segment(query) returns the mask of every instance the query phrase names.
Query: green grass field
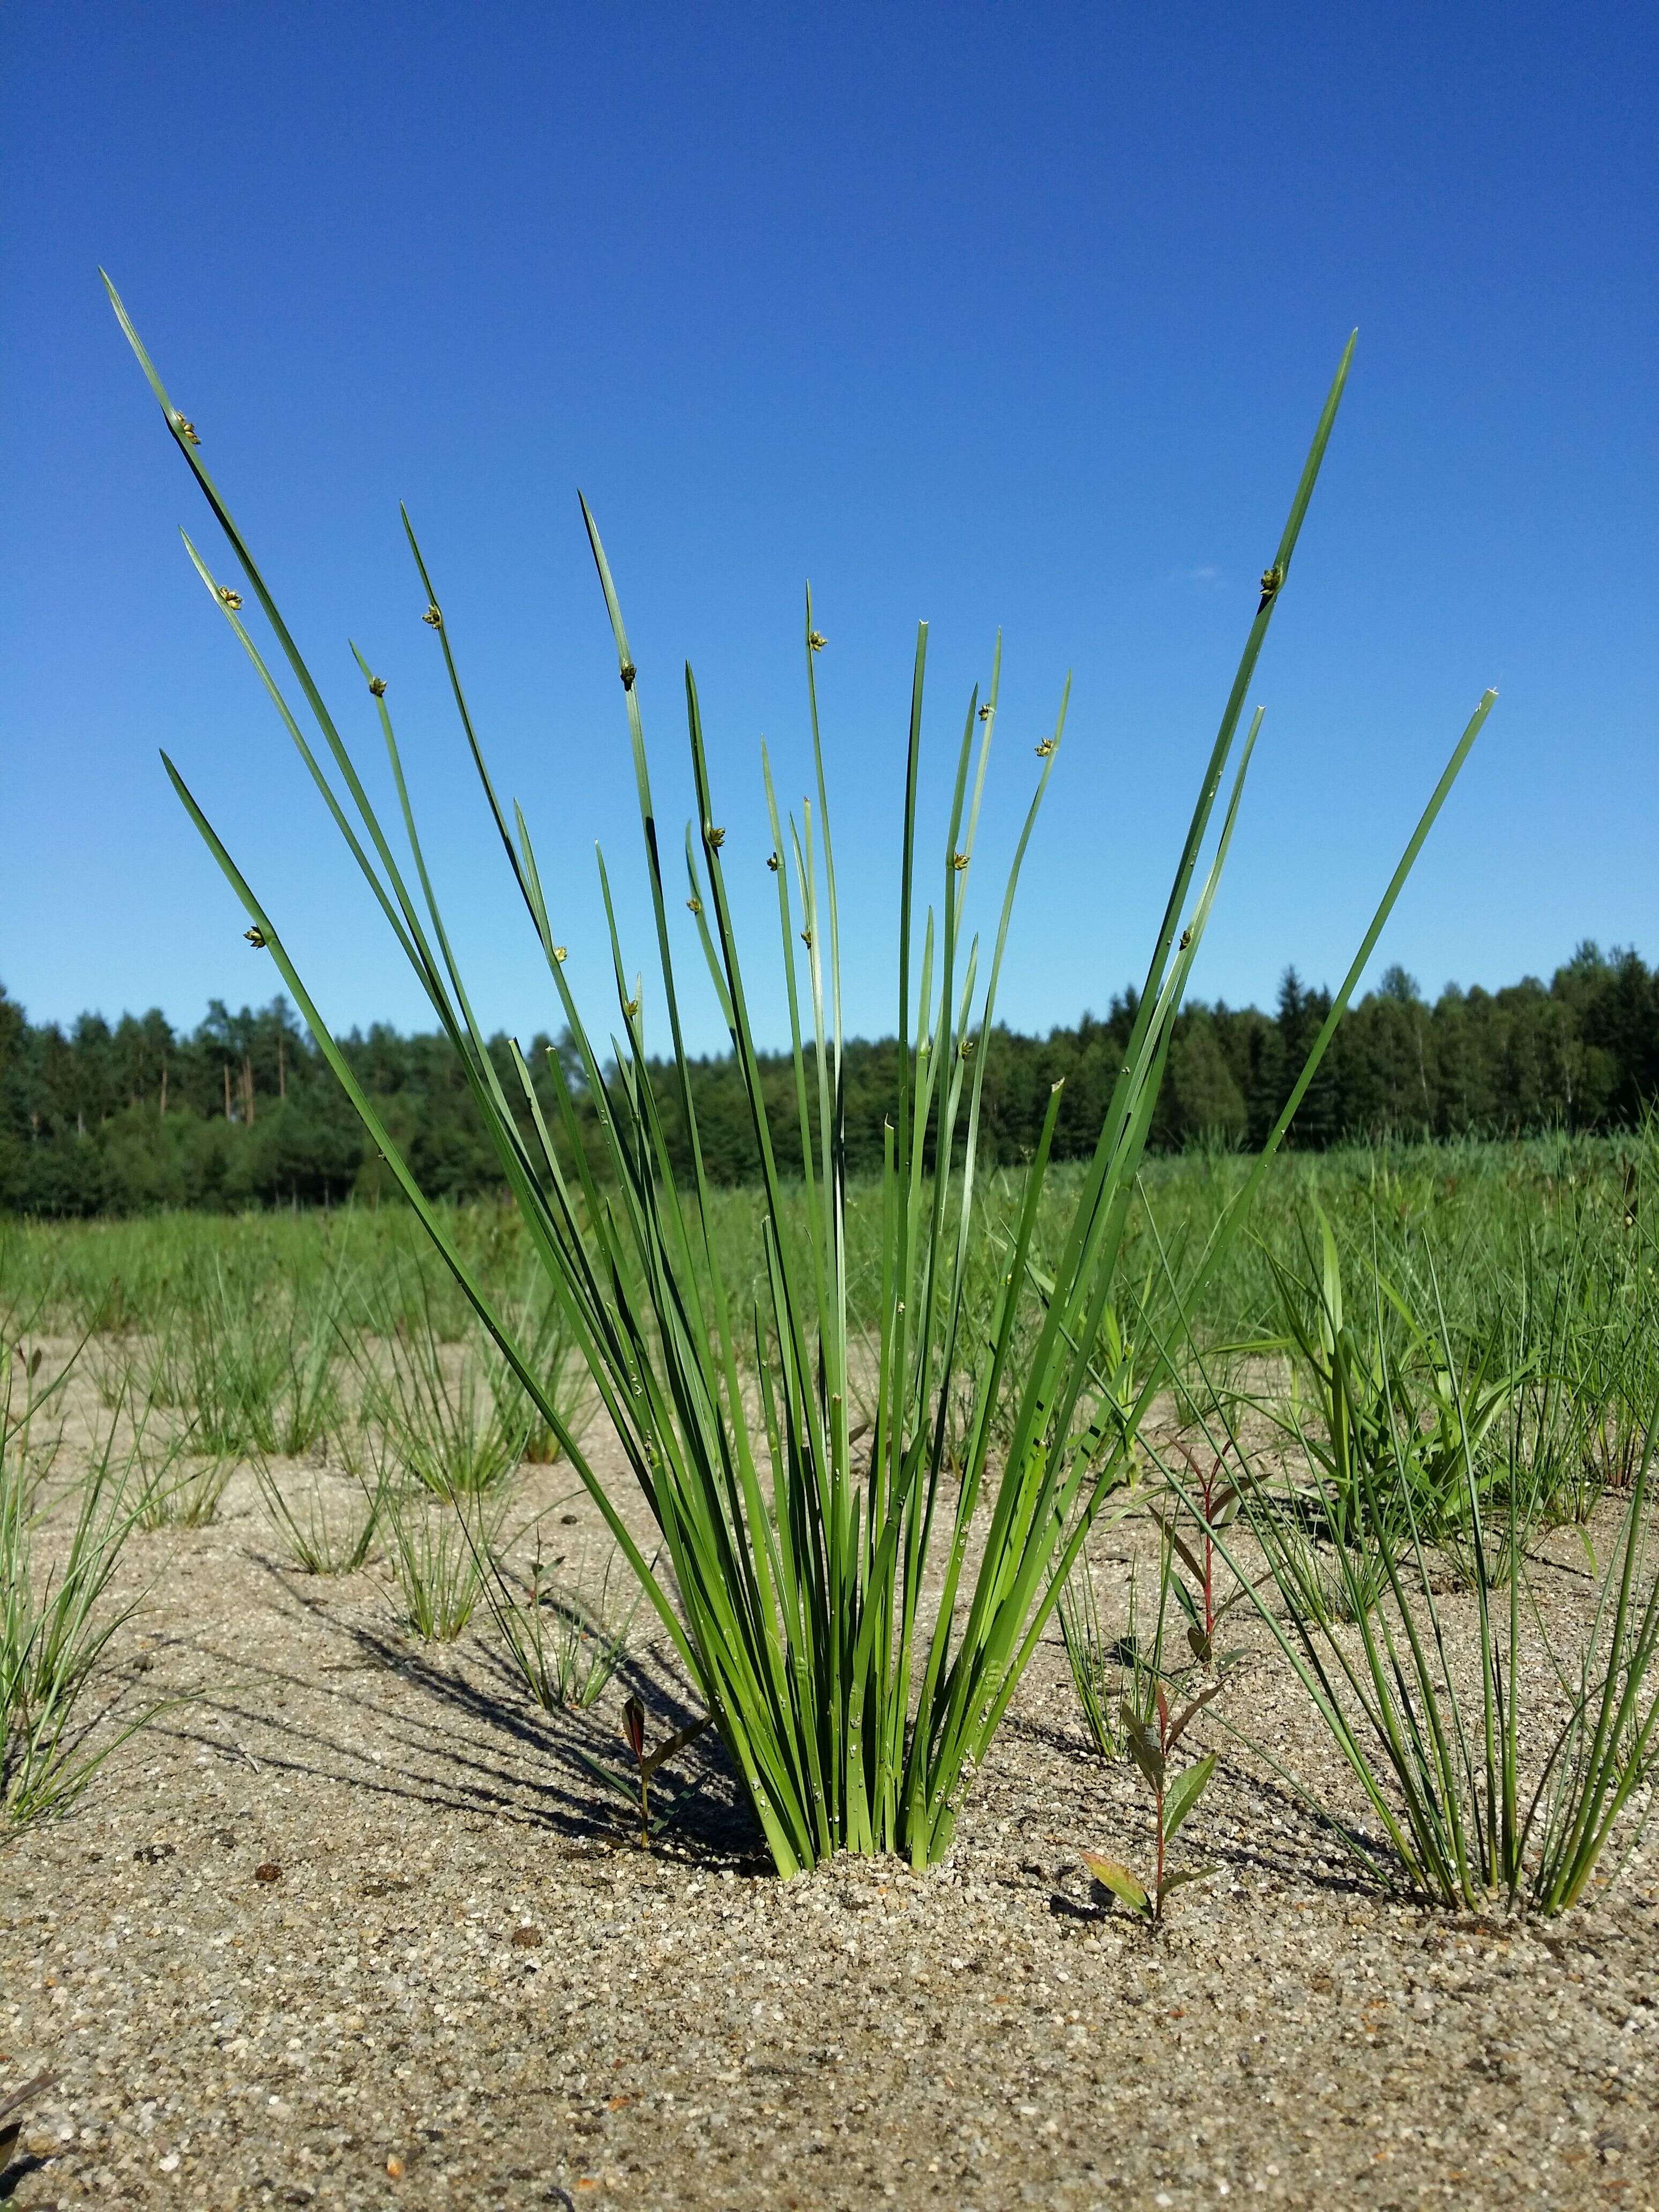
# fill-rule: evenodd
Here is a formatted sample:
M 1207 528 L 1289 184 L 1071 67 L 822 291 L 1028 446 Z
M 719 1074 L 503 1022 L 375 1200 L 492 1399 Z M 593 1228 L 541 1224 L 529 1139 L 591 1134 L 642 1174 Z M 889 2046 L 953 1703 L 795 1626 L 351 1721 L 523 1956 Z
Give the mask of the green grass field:
M 1512 1326 L 1522 1298 L 1570 1278 L 1577 1286 L 1572 1321 L 1582 1348 L 1602 1328 L 1616 1334 L 1653 1261 L 1643 1205 L 1659 1152 L 1650 1134 L 1616 1138 L 1349 1148 L 1279 1159 L 1253 1204 L 1249 1233 L 1233 1244 L 1188 1317 L 1210 1347 L 1272 1332 L 1279 1294 L 1273 1263 L 1304 1267 L 1320 1208 L 1351 1265 L 1421 1286 L 1431 1264 L 1449 1324 L 1474 1338 Z M 0 1222 L 0 1312 L 13 1341 L 40 1334 L 197 1345 L 212 1339 L 252 1363 L 250 1390 L 279 1389 L 276 1362 L 267 1374 L 250 1351 L 254 1343 L 330 1343 L 330 1361 L 344 1359 L 353 1334 L 412 1328 L 452 1345 L 474 1334 L 471 1310 L 412 1214 L 398 1204 L 382 1207 L 219 1215 L 184 1212 L 87 1223 Z M 1245 1179 L 1249 1162 L 1229 1153 L 1189 1154 L 1147 1160 L 1126 1233 L 1122 1326 L 1131 1338 L 1170 1330 L 1184 1275 Z M 476 1204 L 442 1210 L 446 1233 L 495 1295 L 509 1303 L 536 1297 L 538 1266 L 520 1217 L 511 1206 Z M 738 1295 L 757 1292 L 764 1277 L 761 1193 L 717 1188 L 709 1194 L 720 1266 Z M 874 1327 L 881 1251 L 880 1185 L 853 1184 L 847 1208 L 849 1287 L 854 1322 Z M 975 1247 L 993 1275 L 1018 1215 L 1023 1176 L 1010 1170 L 981 1181 Z M 1084 1169 L 1051 1168 L 1037 1217 L 1036 1251 L 1053 1244 L 1074 1206 Z

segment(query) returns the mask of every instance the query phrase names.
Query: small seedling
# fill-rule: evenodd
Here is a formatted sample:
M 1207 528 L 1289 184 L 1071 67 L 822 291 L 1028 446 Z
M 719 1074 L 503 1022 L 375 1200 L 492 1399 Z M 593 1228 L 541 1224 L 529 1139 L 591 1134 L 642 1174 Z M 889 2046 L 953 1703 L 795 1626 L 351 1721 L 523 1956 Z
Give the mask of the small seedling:
M 577 1755 L 599 1780 L 631 1802 L 637 1796 L 641 1849 L 650 1850 L 652 1823 L 649 1805 L 649 1786 L 653 1777 L 666 1763 L 704 1732 L 711 1723 L 712 1716 L 706 1715 L 666 1738 L 654 1751 L 646 1751 L 646 1711 L 638 1697 L 629 1696 L 623 1706 L 623 1732 L 635 1763 L 636 1780 L 629 1780 L 579 1750 Z
M 1125 1700 L 1120 1711 L 1133 1758 L 1154 1793 L 1156 1871 L 1150 1891 L 1124 1864 L 1099 1854 L 1084 1853 L 1084 1864 L 1116 1898 L 1154 1928 L 1161 1923 L 1166 1899 L 1176 1888 L 1206 1878 L 1214 1869 L 1205 1867 L 1169 1871 L 1168 1846 L 1206 1789 L 1216 1768 L 1216 1753 L 1207 1753 L 1170 1778 L 1169 1760 L 1190 1723 L 1219 1689 L 1214 1683 L 1198 1693 L 1172 1718 L 1167 1694 L 1160 1686 L 1155 1701 L 1156 1729 Z
M 1181 1529 L 1179 1504 L 1167 1514 L 1154 1509 L 1171 1565 L 1177 1558 L 1187 1573 L 1171 1572 L 1169 1584 L 1187 1620 L 1187 1642 L 1199 1664 L 1222 1671 L 1238 1653 L 1216 1654 L 1216 1637 L 1227 1614 L 1249 1591 L 1241 1581 L 1223 1598 L 1218 1589 L 1218 1553 L 1215 1536 L 1237 1516 L 1241 1502 L 1240 1480 L 1229 1474 L 1223 1457 L 1212 1455 L 1206 1468 L 1183 1441 L 1175 1443 L 1192 1480 L 1186 1501 L 1198 1525 L 1191 1543 Z

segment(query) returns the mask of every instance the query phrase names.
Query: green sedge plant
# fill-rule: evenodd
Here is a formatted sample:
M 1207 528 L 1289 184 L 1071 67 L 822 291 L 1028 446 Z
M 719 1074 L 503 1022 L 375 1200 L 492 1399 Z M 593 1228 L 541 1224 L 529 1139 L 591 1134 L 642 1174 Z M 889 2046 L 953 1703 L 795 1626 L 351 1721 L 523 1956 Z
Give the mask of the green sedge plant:
M 265 1461 L 254 1461 L 253 1470 L 269 1524 L 301 1573 L 335 1578 L 357 1573 L 368 1561 L 394 1487 L 392 1462 L 384 1450 L 372 1455 L 374 1479 L 360 1472 L 355 1483 L 328 1482 L 317 1468 L 275 1469 Z
M 64 1809 L 84 1789 L 106 1758 L 142 1723 L 142 1717 L 107 1727 L 95 1747 L 92 1741 L 108 1709 L 88 1710 L 88 1693 L 113 1639 L 137 1609 L 137 1600 L 121 1600 L 112 1588 L 138 1510 L 131 1493 L 131 1454 L 120 1449 L 118 1415 L 94 1443 L 68 1538 L 52 1565 L 42 1566 L 36 1547 L 40 1479 L 29 1464 L 27 1443 L 31 1425 L 63 1383 L 68 1367 L 41 1385 L 39 1352 L 27 1360 L 0 1343 L 0 1826 L 18 1827 Z
M 512 1371 L 487 1334 L 475 1345 L 476 1324 L 459 1345 L 446 1344 L 440 1332 L 429 1286 L 416 1269 L 398 1270 L 365 1305 L 374 1341 L 360 1341 L 353 1352 L 360 1382 L 360 1412 L 364 1429 L 380 1437 L 402 1471 L 440 1498 L 477 1495 L 496 1489 L 519 1465 L 536 1419 Z M 556 1363 L 534 1360 L 545 1394 L 563 1405 L 562 1370 Z M 528 1334 L 519 1340 L 529 1356 L 539 1348 L 539 1336 Z M 412 1287 L 401 1279 L 405 1273 L 416 1276 Z
M 1316 1802 L 1258 1745 L 1254 1746 L 1376 1880 L 1455 1911 L 1557 1913 L 1583 1900 L 1621 1821 L 1635 1815 L 1634 1848 L 1652 1804 L 1638 1802 L 1659 1755 L 1659 1582 L 1648 1510 L 1652 1443 L 1640 1460 L 1576 1651 L 1569 1651 L 1539 1599 L 1528 1548 L 1538 1472 L 1528 1454 L 1536 1431 L 1520 1392 L 1506 1408 L 1494 1475 L 1480 1462 L 1472 1410 L 1461 1406 L 1455 1431 L 1462 1507 L 1458 1540 L 1471 1551 L 1474 1647 L 1466 1663 L 1454 1642 L 1443 1599 L 1443 1556 L 1422 1519 L 1410 1443 L 1399 1423 L 1389 1425 L 1388 1461 L 1362 1455 L 1354 1468 L 1367 1545 L 1335 1547 L 1335 1603 L 1310 1585 L 1302 1559 L 1302 1530 L 1283 1488 L 1263 1482 L 1244 1486 L 1243 1522 L 1265 1554 L 1274 1604 L 1251 1585 L 1257 1618 L 1290 1665 L 1358 1787 L 1364 1808 L 1363 1826 Z M 1441 1352 L 1457 1393 L 1459 1364 L 1442 1309 L 1437 1314 Z M 1522 1371 L 1530 1367 L 1530 1317 L 1516 1316 L 1514 1345 Z M 1382 1392 L 1393 1395 L 1391 1334 L 1378 1327 Z M 1237 1575 L 1231 1531 L 1215 1528 L 1215 1546 Z M 1168 1477 L 1194 1513 L 1197 1502 L 1173 1470 Z
M 394 1609 L 400 1624 L 426 1643 L 449 1644 L 459 1639 L 486 1595 L 486 1560 L 499 1539 L 508 1501 L 504 1496 L 493 1504 L 458 1493 L 445 1504 L 435 1504 L 422 1492 L 410 1492 L 388 1490 L 381 1513 L 387 1563 L 395 1594 Z M 477 1528 L 466 1516 L 476 1504 Z
M 408 857 L 400 859 L 252 551 L 112 287 L 111 301 L 240 575 L 223 582 L 186 538 L 191 560 L 254 667 L 457 1055 L 597 1401 L 655 1525 L 666 1571 L 653 1568 L 599 1465 L 570 1429 L 532 1358 L 364 1094 L 286 951 L 280 931 L 169 760 L 166 769 L 395 1180 L 607 1524 L 725 1747 L 775 1866 L 786 1876 L 841 1850 L 937 1861 L 1089 1529 L 1123 1472 L 1132 1430 L 1099 1408 L 1092 1365 L 1179 1011 L 1226 860 L 1261 710 L 1244 726 L 1248 691 L 1285 586 L 1349 369 L 1352 339 L 1330 387 L 1211 750 L 1150 958 L 1133 1031 L 1034 1328 L 1018 1328 L 1060 1101 L 1054 1093 L 1024 1183 L 989 1326 L 963 1327 L 963 1289 L 974 1255 L 982 1089 L 1018 879 L 1065 734 L 1064 692 L 985 949 L 967 914 L 1000 689 L 1000 651 L 967 709 L 944 836 L 924 841 L 919 805 L 928 629 L 919 628 L 905 723 L 896 965 L 896 1052 L 883 1178 L 874 1327 L 856 1322 L 849 1302 L 840 904 L 818 713 L 819 634 L 808 589 L 802 635 L 814 793 L 785 823 L 763 747 L 772 874 L 790 1027 L 793 1110 L 767 1105 L 701 703 L 690 667 L 683 688 L 696 814 L 684 836 L 685 901 L 744 1091 L 762 1182 L 758 1250 L 741 1280 L 727 1273 L 695 1111 L 665 848 L 642 720 L 644 690 L 596 520 L 580 507 L 611 631 L 635 781 L 667 1054 L 654 1065 L 647 1050 L 646 985 L 624 956 L 601 861 L 616 999 L 611 1036 L 578 1006 L 524 810 L 503 805 L 488 768 L 438 592 L 405 514 L 424 617 L 569 1042 L 537 1081 L 520 1054 L 503 1074 L 476 1021 L 435 896 L 380 675 L 356 654 L 392 779 Z M 1269 1145 L 1212 1237 L 1204 1264 L 1217 1266 L 1321 1058 L 1397 894 L 1490 708 L 1486 695 L 1452 753 Z M 873 1367 L 872 1432 L 854 1450 L 852 1389 Z M 596 1108 L 602 1158 L 589 1159 L 575 1110 L 578 1080 Z M 677 1181 L 664 1125 L 671 1105 L 693 1164 Z M 274 667 L 241 617 L 246 593 L 270 627 Z M 301 724 L 314 722 L 332 777 Z
M 1289 1404 L 1267 1406 L 1316 1474 L 1315 1488 L 1296 1490 L 1281 1520 L 1280 1569 L 1297 1576 L 1309 1606 L 1334 1605 L 1340 1617 L 1355 1619 L 1379 1601 L 1388 1587 L 1387 1555 L 1413 1531 L 1425 1540 L 1445 1546 L 1468 1526 L 1468 1480 L 1479 1480 L 1486 1447 L 1522 1380 L 1519 1367 L 1501 1368 L 1493 1337 L 1474 1359 L 1463 1357 L 1449 1330 L 1422 1317 L 1384 1273 L 1374 1248 L 1369 1269 L 1371 1310 L 1359 1321 L 1345 1304 L 1342 1263 L 1331 1222 L 1316 1200 L 1312 1206 L 1319 1243 L 1305 1275 L 1270 1255 L 1283 1334 L 1264 1348 L 1287 1350 L 1292 1361 Z M 1217 1525 L 1208 1510 L 1201 1510 L 1204 1527 Z

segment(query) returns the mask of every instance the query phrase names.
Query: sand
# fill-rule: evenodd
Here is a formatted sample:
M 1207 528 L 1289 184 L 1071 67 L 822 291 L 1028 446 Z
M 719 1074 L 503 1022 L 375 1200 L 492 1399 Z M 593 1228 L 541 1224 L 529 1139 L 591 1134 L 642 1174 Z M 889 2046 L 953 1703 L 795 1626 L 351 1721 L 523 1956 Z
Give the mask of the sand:
M 210 1525 L 136 1537 L 123 1576 L 147 1595 L 101 1678 L 112 1717 L 161 1707 L 113 1753 L 68 1815 L 21 1832 L 0 1850 L 0 2094 L 41 2068 L 59 2079 L 28 2111 L 0 2194 L 30 2212 L 52 2205 L 617 2206 L 708 2212 L 797 2207 L 1188 2208 L 1231 2200 L 1283 2207 L 1659 2206 L 1659 1864 L 1638 1853 L 1613 1888 L 1553 1924 L 1457 1919 L 1367 1887 L 1293 1803 L 1214 1725 L 1223 1768 L 1179 1847 L 1216 1873 L 1177 1897 L 1156 1937 L 1112 1908 L 1080 1863 L 1085 1849 L 1146 1861 L 1147 1812 L 1131 1770 L 1103 1765 L 1086 1744 L 1056 1638 L 1039 1652 L 939 1869 L 844 1860 L 784 1885 L 763 1862 L 710 1737 L 680 1762 L 697 1787 L 677 1826 L 647 1855 L 574 1754 L 617 1753 L 622 1697 L 636 1688 L 659 1735 L 690 1709 L 647 1640 L 590 1714 L 542 1714 L 504 1669 L 486 1619 L 448 1649 L 399 1632 L 383 1569 L 332 1581 L 295 1571 L 240 1469 Z M 1281 1665 L 1258 1652 L 1224 1694 L 1236 1717 L 1334 1796 L 1342 1779 Z M 525 1477 L 548 1544 L 592 1568 L 597 1516 L 551 1469 Z M 1102 1545 L 1103 1603 L 1123 1570 Z M 1564 1566 L 1562 1605 L 1583 1591 Z

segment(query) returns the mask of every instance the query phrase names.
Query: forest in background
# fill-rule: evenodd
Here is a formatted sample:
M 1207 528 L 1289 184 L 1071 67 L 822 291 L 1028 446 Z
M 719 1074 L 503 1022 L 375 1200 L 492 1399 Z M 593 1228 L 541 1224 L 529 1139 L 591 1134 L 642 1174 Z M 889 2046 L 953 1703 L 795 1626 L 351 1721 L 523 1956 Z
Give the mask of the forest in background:
M 286 1000 L 234 1014 L 218 1000 L 194 1032 L 175 1032 L 158 1011 L 116 1021 L 87 1014 L 70 1028 L 36 1024 L 0 988 L 0 1210 L 51 1216 L 345 1202 L 391 1191 L 390 1176 Z M 1292 1141 L 1305 1150 L 1368 1137 L 1445 1138 L 1607 1129 L 1635 1122 L 1659 1096 L 1659 975 L 1633 951 L 1583 945 L 1547 984 L 1530 978 L 1494 992 L 1448 985 L 1431 1005 L 1398 967 L 1351 1012 L 1293 1123 Z M 1286 971 L 1273 1012 L 1190 1003 L 1178 1020 L 1154 1134 L 1158 1147 L 1254 1147 L 1273 1125 L 1330 1001 Z M 1097 1015 L 1036 1037 L 999 1028 L 991 1039 L 984 1079 L 981 1144 L 988 1160 L 1017 1164 L 1034 1147 L 1051 1085 L 1065 1079 L 1054 1157 L 1085 1157 L 1097 1139 L 1137 1006 L 1133 990 Z M 442 1035 L 406 1035 L 378 1024 L 341 1038 L 346 1057 L 428 1194 L 459 1199 L 497 1190 L 502 1177 L 453 1050 Z M 738 1067 L 728 1056 L 695 1064 L 693 1095 L 708 1172 L 725 1183 L 751 1180 L 757 1161 Z M 854 1170 L 879 1172 L 897 1048 L 890 1040 L 850 1042 L 845 1056 L 845 1116 Z M 793 1123 L 792 1061 L 781 1054 L 765 1060 L 762 1074 L 780 1126 Z M 687 1153 L 676 1090 L 660 1067 L 658 1090 L 676 1159 Z M 540 1035 L 526 1048 L 550 1106 L 546 1054 L 559 1046 Z M 510 1096 L 517 1091 L 505 1035 L 491 1046 Z M 579 1118 L 590 1124 L 595 1109 L 576 1083 Z

